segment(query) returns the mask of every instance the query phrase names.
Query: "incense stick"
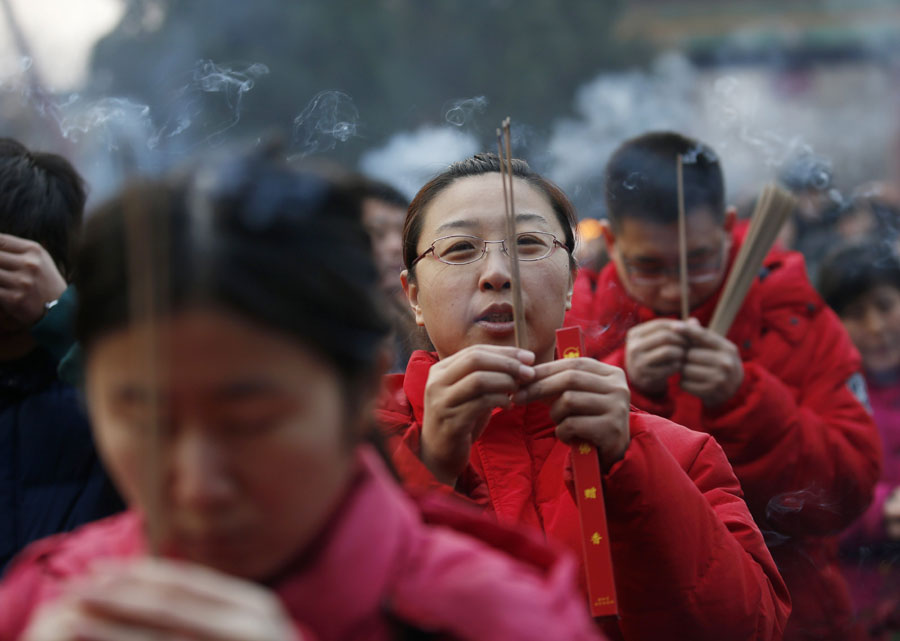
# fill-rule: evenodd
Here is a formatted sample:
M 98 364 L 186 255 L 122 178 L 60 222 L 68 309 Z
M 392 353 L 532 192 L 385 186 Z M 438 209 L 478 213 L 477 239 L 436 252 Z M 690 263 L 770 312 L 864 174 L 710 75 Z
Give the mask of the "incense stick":
M 687 237 L 683 179 L 683 157 L 678 153 L 676 160 L 677 193 L 678 207 L 678 235 L 679 257 L 679 276 L 681 295 L 681 312 L 682 320 L 687 321 L 690 315 L 687 251 Z
M 738 313 L 749 290 L 760 271 L 762 264 L 775 241 L 779 232 L 796 206 L 796 200 L 792 195 L 773 185 L 767 185 L 759 198 L 747 234 L 735 260 L 709 326 L 711 330 L 723 336 L 727 334 Z
M 144 508 L 144 515 L 149 552 L 153 556 L 159 556 L 163 512 L 163 491 L 161 475 L 162 458 L 160 393 L 164 371 L 157 318 L 164 298 L 164 289 L 167 283 L 165 261 L 153 261 L 167 252 L 165 235 L 159 226 L 163 221 L 158 219 L 154 228 L 154 214 L 146 203 L 133 200 L 128 204 L 125 231 L 128 256 L 131 325 L 146 330 L 139 347 L 139 361 L 143 364 L 144 378 L 148 394 L 148 417 L 147 446 L 142 459 L 142 474 L 148 491 Z M 154 262 L 159 262 L 159 273 L 153 274 Z
M 526 326 L 525 326 L 520 274 L 520 265 L 518 257 L 517 232 L 513 192 L 513 180 L 510 130 L 511 120 L 508 116 L 501 124 L 503 130 L 497 129 L 500 171 L 503 185 L 507 232 L 506 237 L 506 246 L 510 261 L 510 274 L 512 298 L 515 340 L 516 346 L 520 348 L 527 348 L 526 341 Z

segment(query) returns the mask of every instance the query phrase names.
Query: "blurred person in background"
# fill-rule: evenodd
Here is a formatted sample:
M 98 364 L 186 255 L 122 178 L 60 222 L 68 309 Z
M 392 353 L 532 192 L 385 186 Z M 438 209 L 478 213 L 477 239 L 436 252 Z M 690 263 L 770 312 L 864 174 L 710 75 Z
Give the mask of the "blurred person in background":
M 0 639 L 34 641 L 144 639 L 389 641 L 402 638 L 464 640 L 593 640 L 599 637 L 576 590 L 574 560 L 527 536 L 487 522 L 436 497 L 417 504 L 402 492 L 372 448 L 364 444 L 372 423 L 371 409 L 386 362 L 382 345 L 388 331 L 369 243 L 355 195 L 333 181 L 286 167 L 276 149 L 210 162 L 171 178 L 132 185 L 89 218 L 77 262 L 76 279 L 80 299 L 76 327 L 85 355 L 86 395 L 101 453 L 130 507 L 124 513 L 36 543 L 22 553 L 0 585 Z M 157 307 L 135 317 L 132 302 L 153 294 Z
M 861 632 L 854 624 L 848 588 L 837 567 L 837 534 L 855 520 L 869 504 L 880 472 L 880 443 L 875 425 L 864 403 L 860 357 L 841 324 L 808 281 L 801 254 L 776 248 L 767 255 L 726 338 L 707 329 L 747 227 L 736 223 L 734 209 L 726 206 L 720 159 L 710 147 L 674 132 L 652 132 L 624 142 L 607 163 L 605 179 L 609 223 L 604 229 L 611 262 L 591 283 L 589 272 L 579 274 L 567 323 L 585 327 L 588 354 L 625 369 L 635 406 L 714 437 L 724 449 L 740 482 L 748 505 L 791 592 L 793 608 L 784 639 L 848 641 Z M 677 158 L 684 158 L 683 189 L 686 218 L 689 321 L 681 320 L 682 296 L 679 277 Z
M 888 639 L 883 630 L 885 616 L 900 614 L 900 521 L 900 260 L 895 249 L 882 238 L 875 237 L 841 247 L 828 256 L 819 273 L 819 290 L 826 301 L 839 316 L 862 357 L 871 408 L 882 439 L 884 459 L 882 476 L 875 489 L 874 499 L 869 509 L 842 537 L 842 568 L 851 588 L 858 614 L 872 634 L 871 639 Z
M 400 191 L 389 184 L 362 176 L 356 176 L 349 179 L 349 185 L 358 195 L 362 203 L 362 216 L 363 224 L 370 236 L 376 264 L 380 274 L 379 285 L 386 297 L 392 326 L 392 335 L 389 342 L 393 352 L 391 372 L 403 371 L 412 351 L 417 348 L 422 339 L 409 308 L 401 284 L 400 275 L 403 269 L 402 242 L 402 231 L 409 201 Z
M 608 261 L 608 256 L 602 234 L 602 227 L 599 220 L 591 218 L 586 218 L 579 221 L 576 228 L 576 245 L 574 256 L 579 268 L 595 272 L 599 272 Z
M 797 207 L 779 235 L 778 240 L 782 247 L 799 251 L 805 255 L 810 248 L 814 249 L 821 243 L 821 237 L 829 232 L 835 212 L 839 204 L 835 201 L 832 193 L 833 185 L 833 172 L 830 163 L 813 155 L 803 154 L 789 160 L 781 169 L 777 181 L 797 198 Z
M 111 514 L 123 507 L 96 454 L 89 427 L 77 390 L 59 379 L 57 369 L 68 342 L 51 339 L 69 334 L 67 309 L 74 303 L 66 281 L 72 274 L 71 245 L 80 229 L 85 201 L 84 182 L 68 161 L 55 154 L 33 152 L 12 139 L 0 139 L 0 570 L 29 542 Z

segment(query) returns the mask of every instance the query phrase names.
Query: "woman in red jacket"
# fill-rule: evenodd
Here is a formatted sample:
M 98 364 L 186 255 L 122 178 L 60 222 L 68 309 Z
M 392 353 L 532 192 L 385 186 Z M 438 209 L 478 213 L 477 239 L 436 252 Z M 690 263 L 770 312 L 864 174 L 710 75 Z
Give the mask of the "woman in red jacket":
M 539 543 L 458 512 L 428 505 L 424 515 L 448 527 L 431 527 L 361 440 L 367 430 L 388 328 L 376 292 L 377 275 L 356 202 L 331 182 L 292 170 L 264 155 L 206 165 L 174 181 L 133 186 L 90 219 L 77 267 L 79 296 L 78 333 L 86 354 L 86 390 L 99 448 L 111 473 L 131 507 L 126 513 L 35 544 L 14 565 L 0 586 L 0 640 L 205 639 L 209 640 L 392 640 L 400 638 L 483 640 L 596 639 L 598 635 L 577 592 L 574 562 Z M 493 549 L 500 541 L 520 559 Z
M 567 482 L 570 462 L 567 443 L 579 438 L 596 446 L 601 462 L 620 620 L 601 622 L 611 637 L 629 639 L 780 639 L 789 609 L 787 592 L 741 497 L 741 490 L 721 450 L 712 438 L 649 415 L 630 411 L 628 387 L 622 370 L 585 357 L 554 360 L 555 334 L 571 301 L 574 272 L 574 210 L 562 191 L 517 160 L 512 164 L 525 324 L 524 349 L 515 347 L 509 258 L 506 253 L 504 200 L 496 155 L 484 154 L 455 164 L 423 187 L 410 206 L 404 230 L 404 287 L 419 325 L 425 328 L 436 352 L 414 352 L 405 374 L 389 378 L 378 417 L 389 438 L 394 464 L 409 486 L 438 489 L 464 497 L 503 523 L 541 529 L 549 539 L 559 541 L 581 554 L 579 516 Z

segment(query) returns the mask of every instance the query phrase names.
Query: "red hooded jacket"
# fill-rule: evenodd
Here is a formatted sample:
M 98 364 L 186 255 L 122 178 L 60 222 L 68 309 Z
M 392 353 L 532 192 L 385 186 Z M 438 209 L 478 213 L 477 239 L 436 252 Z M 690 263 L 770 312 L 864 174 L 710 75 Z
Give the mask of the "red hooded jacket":
M 744 490 L 748 506 L 764 534 L 792 595 L 793 610 L 784 639 L 830 639 L 845 641 L 854 635 L 846 586 L 836 566 L 836 535 L 867 507 L 880 471 L 880 448 L 877 430 L 860 397 L 863 386 L 860 357 L 835 314 L 826 306 L 808 281 L 801 254 L 775 249 L 766 258 L 727 337 L 739 348 L 744 365 L 744 381 L 733 399 L 716 409 L 705 409 L 699 399 L 680 390 L 678 375 L 670 379 L 667 395 L 650 399 L 632 388 L 632 402 L 640 408 L 714 437 L 725 451 Z M 612 262 L 598 274 L 582 271 L 576 279 L 573 305 L 565 324 L 582 326 L 586 335 L 587 355 L 624 367 L 625 337 L 631 326 L 658 318 L 658 314 L 629 297 Z M 703 324 L 708 324 L 722 290 L 691 313 Z M 730 262 L 734 260 L 744 229 L 735 232 Z
M 568 554 L 561 554 L 542 543 L 434 499 L 417 508 L 388 475 L 381 461 L 370 451 L 362 451 L 357 478 L 328 525 L 287 574 L 270 587 L 277 592 L 303 641 L 386 641 L 401 638 L 494 641 L 565 639 L 592 641 L 600 639 L 576 588 L 576 564 Z M 147 553 L 141 519 L 132 511 L 42 541 L 27 548 L 0 585 L 0 641 L 14 641 L 22 633 L 38 606 L 58 597 L 68 579 L 87 573 L 91 563 L 100 558 L 133 558 Z M 516 556 L 496 550 L 499 546 Z M 424 524 L 422 514 L 432 523 Z
M 650 641 L 659 639 L 701 641 L 780 639 L 790 607 L 786 589 L 741 497 L 741 490 L 720 448 L 712 438 L 639 411 L 630 416 L 631 442 L 624 457 L 603 478 L 620 621 L 603 621 L 604 629 L 611 638 Z M 496 411 L 485 430 L 473 446 L 469 463 L 454 492 L 496 518 L 501 524 L 533 526 L 581 555 L 579 519 L 570 483 L 570 448 L 555 437 L 555 428 L 545 404 L 535 403 Z M 437 360 L 436 354 L 415 351 L 404 375 L 389 376 L 378 416 L 383 430 L 387 433 L 395 467 L 409 486 L 452 493 L 452 489 L 438 482 L 418 457 L 426 383 L 429 369 Z

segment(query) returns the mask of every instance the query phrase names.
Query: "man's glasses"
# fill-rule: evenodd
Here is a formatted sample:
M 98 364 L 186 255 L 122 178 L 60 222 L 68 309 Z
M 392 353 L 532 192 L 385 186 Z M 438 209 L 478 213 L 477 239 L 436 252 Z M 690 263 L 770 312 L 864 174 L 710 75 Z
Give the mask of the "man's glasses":
M 654 286 L 663 284 L 669 278 L 678 279 L 680 275 L 679 265 L 670 266 L 654 263 L 639 263 L 631 261 L 623 257 L 622 261 L 629 278 L 633 284 L 643 286 Z M 724 244 L 721 250 L 714 258 L 708 258 L 697 260 L 689 260 L 687 268 L 687 279 L 689 283 L 696 284 L 708 283 L 716 280 L 720 275 L 724 260 L 725 252 Z
M 412 262 L 412 267 L 430 253 L 441 262 L 453 265 L 463 265 L 480 260 L 486 253 L 487 245 L 492 243 L 499 244 L 504 254 L 509 255 L 506 244 L 506 240 L 486 240 L 476 236 L 466 235 L 451 235 L 436 239 L 427 250 L 422 253 Z M 537 261 L 548 257 L 558 247 L 562 247 L 568 251 L 568 247 L 557 239 L 554 234 L 534 231 L 518 233 L 516 237 L 516 244 L 519 261 Z

